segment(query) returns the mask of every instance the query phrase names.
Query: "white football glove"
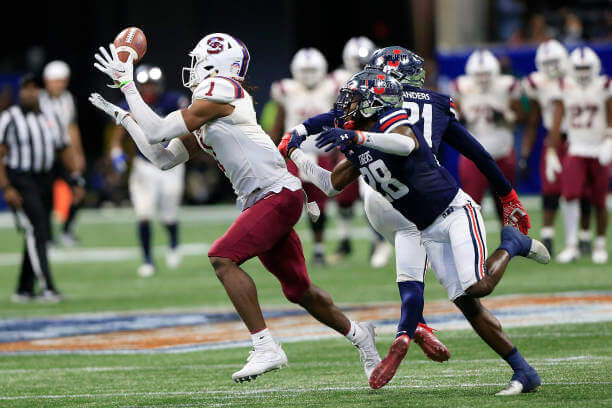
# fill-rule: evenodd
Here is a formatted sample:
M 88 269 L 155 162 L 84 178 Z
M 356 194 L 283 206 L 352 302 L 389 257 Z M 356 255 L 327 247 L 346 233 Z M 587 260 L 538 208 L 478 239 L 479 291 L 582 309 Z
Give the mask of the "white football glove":
M 113 84 L 107 86 L 114 88 L 121 88 L 133 81 L 133 62 L 134 56 L 131 52 L 126 62 L 122 62 L 119 58 L 115 46 L 111 43 L 109 45 L 110 55 L 104 47 L 99 47 L 100 54 L 96 53 L 95 57 L 98 62 L 95 62 L 94 65 L 97 69 L 109 76 L 113 80 Z
M 609 165 L 612 161 L 612 138 L 608 137 L 604 141 L 599 151 L 598 158 L 601 165 L 605 166 Z
M 130 113 L 113 104 L 104 99 L 100 94 L 96 93 L 92 93 L 89 98 L 89 101 L 97 108 L 101 110 L 113 118 L 113 119 L 117 125 L 121 124 L 122 120 Z
M 554 148 L 547 148 L 546 153 L 546 166 L 545 171 L 548 182 L 552 183 L 556 180 L 558 172 L 561 173 L 562 169 L 562 165 Z

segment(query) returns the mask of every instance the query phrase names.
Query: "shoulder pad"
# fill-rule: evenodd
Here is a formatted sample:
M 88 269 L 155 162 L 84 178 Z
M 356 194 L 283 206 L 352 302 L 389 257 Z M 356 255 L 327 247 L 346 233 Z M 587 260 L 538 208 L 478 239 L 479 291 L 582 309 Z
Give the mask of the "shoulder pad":
M 393 108 L 395 109 L 384 110 L 379 116 L 378 125 L 381 132 L 391 131 L 394 128 L 401 125 L 409 125 L 407 112 L 401 108 Z
M 192 100 L 200 99 L 209 100 L 214 102 L 229 103 L 233 101 L 244 97 L 244 92 L 240 84 L 236 81 L 232 79 L 220 76 L 214 76 L 216 77 L 208 78 L 201 83 L 200 83 L 193 93 Z

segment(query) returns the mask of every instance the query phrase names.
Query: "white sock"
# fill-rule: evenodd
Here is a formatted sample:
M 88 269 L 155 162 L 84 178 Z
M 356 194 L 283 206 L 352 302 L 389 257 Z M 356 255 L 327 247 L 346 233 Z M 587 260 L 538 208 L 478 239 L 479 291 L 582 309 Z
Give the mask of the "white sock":
M 554 236 L 554 227 L 550 226 L 543 226 L 541 229 L 541 233 L 540 235 L 542 239 L 552 239 Z
M 590 230 L 584 230 L 580 229 L 578 233 L 578 237 L 581 242 L 588 241 L 586 242 L 590 242 L 592 238 L 592 235 Z
M 569 247 L 575 247 L 577 244 L 577 232 L 578 230 L 580 213 L 579 200 L 575 198 L 575 200 L 566 201 L 563 207 L 564 224 L 566 245 Z
M 275 343 L 267 327 L 264 329 L 258 332 L 251 334 L 252 341 L 254 348 L 259 349 L 272 347 Z
M 346 338 L 354 344 L 360 341 L 364 336 L 364 330 L 358 325 L 354 321 L 350 320 L 350 327 L 349 331 L 345 336 Z
M 339 236 L 340 240 L 349 238 L 350 230 L 350 223 L 351 219 L 340 216 L 339 218 L 338 216 L 338 222 Z
M 323 243 L 315 243 L 314 246 L 314 250 L 315 254 L 319 254 L 323 255 L 325 250 L 324 245 Z
M 606 249 L 606 236 L 598 236 L 595 238 L 594 245 L 595 249 Z

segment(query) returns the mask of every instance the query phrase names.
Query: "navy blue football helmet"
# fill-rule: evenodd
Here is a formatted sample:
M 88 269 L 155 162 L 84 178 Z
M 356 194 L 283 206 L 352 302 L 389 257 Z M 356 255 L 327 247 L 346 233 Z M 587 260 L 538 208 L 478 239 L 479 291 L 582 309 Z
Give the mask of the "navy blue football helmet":
M 374 52 L 367 66 L 369 68 L 375 68 L 391 75 L 401 83 L 416 87 L 423 87 L 426 74 L 423 58 L 412 52 L 402 47 L 396 46 L 391 46 L 380 49 Z
M 389 75 L 374 69 L 367 69 L 352 76 L 340 90 L 334 108 L 337 116 L 340 121 L 353 120 L 360 120 L 370 118 L 384 109 L 391 108 L 402 107 L 403 93 L 401 84 Z

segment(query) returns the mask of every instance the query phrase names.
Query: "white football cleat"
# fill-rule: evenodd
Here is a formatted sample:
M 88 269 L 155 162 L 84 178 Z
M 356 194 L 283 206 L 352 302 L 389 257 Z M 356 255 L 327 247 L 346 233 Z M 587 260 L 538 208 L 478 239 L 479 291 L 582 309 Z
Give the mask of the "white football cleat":
M 528 255 L 526 256 L 528 259 L 532 259 L 541 264 L 547 264 L 550 262 L 551 258 L 550 254 L 548 250 L 544 244 L 538 240 L 531 238 L 531 246 Z
M 138 275 L 141 277 L 150 277 L 154 275 L 155 273 L 155 268 L 152 264 L 148 263 L 143 263 L 137 270 Z
M 606 248 L 594 248 L 592 254 L 592 262 L 596 264 L 603 264 L 607 263 L 608 259 L 608 254 Z
M 175 248 L 173 249 L 169 249 L 167 253 L 166 254 L 166 264 L 169 269 L 174 269 L 178 268 L 182 260 L 182 255 L 179 248 Z
M 576 246 L 567 246 L 557 257 L 557 262 L 564 264 L 572 262 L 578 260 L 580 256 L 580 252 Z
M 377 243 L 376 244 L 374 250 L 371 257 L 370 261 L 372 268 L 381 268 L 385 266 L 388 262 L 390 258 L 393 253 L 393 247 L 386 241 L 382 241 Z
M 516 380 L 511 380 L 508 385 L 507 388 L 495 394 L 497 396 L 505 396 L 518 395 L 522 393 L 523 391 L 523 384 L 520 382 Z
M 359 351 L 361 361 L 364 365 L 364 370 L 367 378 L 369 379 L 372 373 L 376 367 L 381 361 L 375 342 L 375 332 L 374 327 L 371 323 L 366 322 L 362 323 L 355 323 L 360 326 L 363 331 L 364 335 L 361 339 L 357 339 L 353 344 Z
M 279 369 L 285 366 L 288 366 L 288 359 L 280 344 L 274 342 L 274 346 L 261 349 L 255 349 L 251 350 L 245 366 L 240 370 L 232 374 L 232 379 L 237 383 L 246 381 L 250 381 L 267 372 Z

